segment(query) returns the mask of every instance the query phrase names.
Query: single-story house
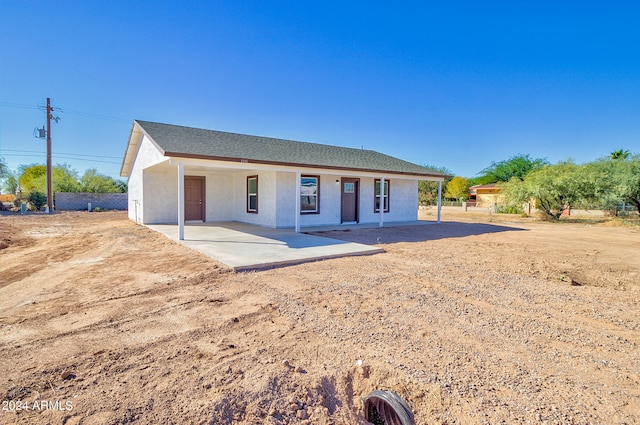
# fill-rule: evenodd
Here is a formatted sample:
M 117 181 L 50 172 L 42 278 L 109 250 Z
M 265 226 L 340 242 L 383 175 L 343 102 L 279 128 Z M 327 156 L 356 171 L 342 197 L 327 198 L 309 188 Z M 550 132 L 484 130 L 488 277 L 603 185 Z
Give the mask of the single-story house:
M 471 186 L 469 189 L 470 197 L 470 201 L 475 201 L 477 207 L 484 207 L 488 208 L 499 203 L 501 199 L 500 188 L 495 182 L 490 184 L 478 185 Z
M 179 237 L 183 239 L 185 222 L 211 222 L 234 221 L 276 228 L 294 228 L 298 233 L 301 226 L 338 225 L 342 223 L 375 223 L 416 221 L 418 212 L 418 180 L 442 181 L 446 176 L 440 172 L 374 151 L 232 133 L 136 120 L 133 124 L 120 174 L 128 179 L 128 218 L 143 224 L 179 224 Z

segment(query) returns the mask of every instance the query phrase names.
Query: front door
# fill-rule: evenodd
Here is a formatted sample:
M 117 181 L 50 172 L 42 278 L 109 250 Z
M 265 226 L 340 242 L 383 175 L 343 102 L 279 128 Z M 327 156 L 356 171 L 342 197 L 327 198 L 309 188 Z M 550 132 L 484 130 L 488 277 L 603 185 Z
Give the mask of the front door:
M 185 220 L 194 221 L 204 221 L 205 201 L 205 177 L 201 176 L 185 176 L 184 184 L 185 188 Z
M 355 178 L 341 178 L 341 222 L 358 222 L 358 203 L 359 183 L 359 179 Z

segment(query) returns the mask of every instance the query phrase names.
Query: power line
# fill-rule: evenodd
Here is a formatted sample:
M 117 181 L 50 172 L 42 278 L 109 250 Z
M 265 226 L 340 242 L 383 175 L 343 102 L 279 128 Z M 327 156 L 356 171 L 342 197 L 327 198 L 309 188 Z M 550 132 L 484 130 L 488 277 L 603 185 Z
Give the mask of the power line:
M 77 156 L 86 157 L 103 158 L 122 159 L 122 157 L 120 156 L 114 156 L 96 155 L 80 154 L 70 153 L 58 152 L 54 152 L 54 155 L 66 155 Z
M 104 120 L 123 123 L 129 123 L 133 120 L 128 119 L 115 117 L 87 112 L 69 110 L 56 106 L 54 108 L 56 112 L 80 116 L 84 117 Z M 13 108 L 31 109 L 46 110 L 46 105 L 34 105 L 10 102 L 6 102 L 0 101 L 0 106 L 12 107 Z
M 118 156 L 95 155 L 87 154 L 68 153 L 62 152 L 54 152 L 54 155 L 63 155 L 82 156 L 89 157 L 104 158 L 108 158 L 119 159 L 122 157 Z M 41 153 L 41 151 L 28 150 L 6 149 L 2 149 L 2 151 L 14 152 L 37 153 Z
M 76 161 L 92 162 L 96 162 L 112 164 L 121 164 L 121 162 L 101 160 L 97 159 L 87 158 L 83 158 L 71 157 L 61 156 L 56 154 L 52 154 L 54 158 L 59 159 L 64 159 Z M 43 152 L 39 154 L 3 154 L 3 156 L 12 157 L 34 157 L 36 158 L 41 157 L 46 154 Z
M 77 161 L 94 162 L 106 163 L 113 164 L 121 164 L 121 162 L 109 161 L 93 159 L 75 158 L 73 158 L 61 156 L 54 154 L 55 159 L 65 159 Z
M 8 102 L 4 102 L 0 101 L 0 106 L 4 106 L 17 108 L 30 109 L 39 109 L 39 107 L 35 105 L 25 104 L 16 103 Z
M 82 158 L 61 156 L 56 154 L 51 155 L 56 159 L 63 159 L 76 161 L 91 162 L 95 162 L 120 165 L 122 163 L 120 162 L 103 160 L 87 158 Z M 26 157 L 41 158 L 45 153 L 43 152 L 39 154 L 3 154 L 3 156 L 10 157 Z
M 102 115 L 77 111 L 73 111 L 67 110 L 61 112 L 65 113 L 69 113 L 69 114 L 81 116 L 90 118 L 106 120 L 116 122 L 125 123 L 129 123 L 133 120 L 128 120 L 126 119 L 113 117 Z
M 46 154 L 45 152 L 41 152 L 41 153 L 37 155 L 33 154 L 3 154 L 3 156 L 20 157 L 41 157 L 41 156 Z

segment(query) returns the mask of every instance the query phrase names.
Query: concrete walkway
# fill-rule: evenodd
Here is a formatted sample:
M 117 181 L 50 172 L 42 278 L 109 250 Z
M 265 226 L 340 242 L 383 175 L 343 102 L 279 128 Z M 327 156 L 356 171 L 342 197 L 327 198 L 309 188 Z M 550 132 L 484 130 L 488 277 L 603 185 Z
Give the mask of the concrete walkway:
M 159 232 L 172 239 L 213 258 L 238 271 L 261 269 L 353 255 L 367 255 L 384 252 L 383 249 L 367 245 L 300 233 L 296 233 L 290 229 L 275 229 L 234 222 L 222 223 L 198 223 L 185 225 L 185 237 L 183 241 L 178 240 L 178 225 L 148 225 L 148 227 Z

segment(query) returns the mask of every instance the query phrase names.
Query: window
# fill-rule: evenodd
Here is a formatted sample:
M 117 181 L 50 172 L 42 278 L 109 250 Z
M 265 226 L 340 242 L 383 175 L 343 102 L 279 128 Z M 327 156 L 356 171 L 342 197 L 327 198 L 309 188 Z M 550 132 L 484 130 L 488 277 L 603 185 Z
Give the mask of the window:
M 258 213 L 258 176 L 247 176 L 247 213 Z
M 301 213 L 319 213 L 319 176 L 301 176 L 300 208 Z
M 374 188 L 375 186 L 374 193 L 375 197 L 374 202 L 374 212 L 380 212 L 380 206 L 381 202 L 380 179 L 374 179 Z M 384 180 L 384 188 L 382 196 L 383 208 L 383 212 L 389 212 L 389 195 L 390 185 L 388 180 Z
M 355 191 L 355 184 L 351 182 L 345 182 L 344 185 L 344 193 L 354 193 Z

